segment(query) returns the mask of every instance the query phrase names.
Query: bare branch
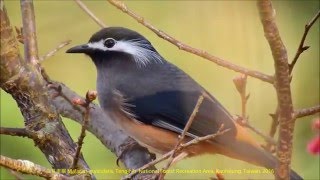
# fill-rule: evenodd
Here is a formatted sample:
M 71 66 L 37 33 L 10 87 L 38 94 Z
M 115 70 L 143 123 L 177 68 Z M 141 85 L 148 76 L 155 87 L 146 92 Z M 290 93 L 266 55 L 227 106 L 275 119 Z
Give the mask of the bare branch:
M 258 135 L 262 137 L 265 141 L 273 145 L 276 145 L 277 143 L 273 138 L 267 135 L 266 135 L 256 128 L 254 127 L 249 123 L 248 123 L 244 126 L 250 129 Z
M 108 0 L 109 3 L 116 7 L 136 20 L 143 25 L 148 28 L 160 37 L 167 41 L 176 46 L 180 49 L 190 53 L 194 54 L 210 61 L 218 65 L 234 71 L 242 73 L 247 75 L 261 80 L 272 84 L 274 83 L 274 78 L 271 76 L 260 72 L 255 70 L 251 70 L 234 64 L 229 61 L 220 58 L 212 55 L 205 51 L 198 49 L 192 47 L 186 44 L 185 44 L 171 36 L 160 30 L 155 27 L 145 20 L 145 19 L 129 9 L 128 8 L 123 2 L 116 0 Z
M 267 39 L 272 52 L 273 57 L 275 66 L 275 86 L 277 94 L 279 109 L 279 125 L 280 125 L 278 142 L 277 149 L 277 156 L 279 160 L 279 164 L 277 166 L 275 175 L 276 179 L 289 179 L 290 167 L 292 152 L 292 142 L 295 122 L 293 114 L 293 107 L 291 93 L 290 82 L 290 78 L 287 53 L 286 49 L 282 41 L 276 24 L 275 17 L 275 11 L 270 0 L 262 0 L 257 2 L 258 8 L 260 13 L 260 17 L 263 27 L 266 39 Z
M 38 64 L 38 49 L 36 33 L 35 16 L 34 12 L 33 1 L 31 0 L 21 0 L 21 10 L 22 14 L 23 30 L 24 49 L 25 59 L 26 61 L 30 62 L 35 65 Z
M 202 104 L 204 98 L 202 94 L 198 99 L 196 104 L 194 108 L 192 113 L 189 118 L 186 125 L 185 126 L 183 131 L 179 137 L 178 136 L 178 141 L 174 148 L 172 153 L 166 165 L 165 165 L 160 173 L 159 179 L 163 179 L 165 175 L 165 170 L 167 170 L 171 165 L 181 144 L 183 141 L 189 129 L 192 124 L 197 113 L 201 104 Z
M 0 156 L 0 165 L 4 167 L 8 168 L 15 171 L 18 171 L 25 174 L 35 175 L 41 177 L 43 177 L 49 179 L 72 179 L 62 174 L 57 173 L 52 169 L 48 169 L 44 167 L 33 163 L 33 162 L 26 160 L 18 160 L 12 159 L 8 157 L 1 155 Z
M 77 145 L 76 151 L 73 162 L 72 167 L 72 169 L 76 169 L 77 168 L 77 164 L 79 160 L 80 156 L 81 150 L 85 136 L 86 136 L 85 132 L 87 128 L 89 121 L 90 107 L 90 103 L 91 105 L 92 101 L 96 99 L 97 93 L 96 91 L 88 91 L 86 95 L 86 99 L 84 104 L 81 105 L 85 108 L 84 119 L 83 117 L 83 122 L 80 135 L 77 142 L 78 146 Z
M 296 63 L 299 57 L 303 52 L 309 48 L 309 46 L 304 46 L 304 42 L 309 31 L 309 30 L 319 17 L 320 10 L 306 26 L 305 24 L 305 30 L 299 46 L 297 50 L 296 54 L 291 64 L 289 64 L 289 74 L 291 74 Z M 277 107 L 275 111 L 275 113 L 269 115 L 272 117 L 272 122 L 269 133 L 269 135 L 272 139 L 275 136 L 277 129 L 279 123 L 278 122 L 279 113 L 278 112 L 279 107 Z M 270 151 L 271 153 L 275 149 L 273 145 L 269 143 L 266 145 L 266 149 Z
M 25 128 L 11 128 L 1 127 L 0 130 L 0 134 L 7 135 L 15 136 L 26 137 L 33 139 L 33 137 L 30 133 L 29 134 Z
M 79 7 L 87 13 L 100 27 L 103 27 L 101 28 L 107 27 L 99 18 L 95 16 L 93 12 L 80 0 L 74 0 L 79 6 Z
M 181 144 L 184 139 L 184 138 L 191 126 L 197 113 L 198 113 L 200 106 L 202 103 L 204 98 L 202 94 L 198 99 L 193 111 L 188 120 L 183 131 L 179 137 L 179 139 L 177 145 L 178 147 Z
M 294 58 L 293 57 L 293 61 L 289 65 L 289 74 L 291 74 L 294 67 L 299 57 L 303 52 L 309 48 L 309 46 L 305 46 L 304 43 L 310 29 L 316 21 L 320 16 L 320 11 L 317 12 L 317 13 L 305 26 L 304 34 L 303 35 L 298 48 Z
M 49 58 L 53 56 L 61 49 L 67 45 L 70 44 L 71 40 L 66 40 L 68 41 L 65 41 L 61 43 L 55 48 L 50 51 L 41 57 L 39 59 L 40 62 L 45 60 L 45 59 Z
M 204 141 L 211 140 L 218 136 L 222 135 L 230 130 L 231 129 L 224 129 L 223 131 L 224 125 L 222 124 L 217 132 L 217 133 L 201 137 L 197 138 L 196 138 L 184 144 L 181 144 L 181 148 L 185 148 L 190 146 L 193 145 L 197 144 Z
M 294 114 L 295 112 L 295 118 L 301 118 L 307 116 L 313 115 L 320 112 L 320 105 L 316 105 L 316 106 L 308 108 L 307 108 L 296 110 L 295 110 Z
M 15 177 L 16 180 L 24 180 L 24 177 L 19 173 L 10 169 L 7 169 L 11 175 Z

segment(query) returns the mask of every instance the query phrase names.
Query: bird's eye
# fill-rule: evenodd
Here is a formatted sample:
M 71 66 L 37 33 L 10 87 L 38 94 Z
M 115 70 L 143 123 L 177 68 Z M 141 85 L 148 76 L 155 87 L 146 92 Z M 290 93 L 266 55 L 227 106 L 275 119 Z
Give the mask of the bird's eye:
M 104 46 L 108 48 L 112 48 L 116 43 L 116 41 L 114 39 L 110 38 L 106 39 L 104 42 Z

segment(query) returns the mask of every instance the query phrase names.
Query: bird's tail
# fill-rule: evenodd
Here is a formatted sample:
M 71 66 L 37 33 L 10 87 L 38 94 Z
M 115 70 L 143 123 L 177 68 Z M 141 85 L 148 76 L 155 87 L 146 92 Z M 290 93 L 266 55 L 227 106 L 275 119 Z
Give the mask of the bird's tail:
M 247 131 L 241 128 L 243 127 L 237 127 L 238 133 L 237 131 L 237 135 L 234 139 L 230 139 L 227 141 L 220 142 L 219 137 L 217 140 L 221 147 L 220 153 L 229 157 L 245 161 L 253 164 L 271 169 L 275 169 L 277 162 L 275 157 L 270 153 L 261 148 L 259 144 L 257 144 L 254 140 L 249 138 L 249 137 L 251 137 L 246 135 Z M 290 176 L 290 180 L 301 180 L 304 179 L 297 174 L 297 173 L 292 170 L 291 169 Z

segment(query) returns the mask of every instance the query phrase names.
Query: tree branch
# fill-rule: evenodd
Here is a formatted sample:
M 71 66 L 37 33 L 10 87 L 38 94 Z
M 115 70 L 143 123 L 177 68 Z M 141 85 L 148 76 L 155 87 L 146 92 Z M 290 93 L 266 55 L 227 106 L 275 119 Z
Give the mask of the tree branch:
M 320 16 L 320 11 L 318 11 L 318 12 L 305 26 L 304 34 L 303 35 L 298 48 L 294 58 L 293 57 L 293 61 L 289 65 L 289 74 L 291 74 L 294 67 L 299 57 L 303 52 L 309 48 L 309 46 L 305 46 L 304 43 L 310 29 L 316 21 Z
M 27 131 L 35 135 L 39 139 L 34 139 L 35 144 L 44 154 L 53 167 L 58 169 L 70 167 L 75 149 L 73 141 L 64 126 L 59 115 L 54 107 L 49 103 L 47 94 L 46 81 L 43 79 L 39 70 L 34 64 L 28 61 L 23 61 L 20 56 L 18 46 L 4 6 L 1 6 L 0 14 L 1 18 L 1 52 L 0 68 L 1 72 L 0 85 L 3 90 L 12 95 L 12 96 L 16 101 L 25 120 L 25 127 Z M 79 165 L 84 169 L 89 169 L 82 157 Z M 30 57 L 35 58 L 34 51 L 29 52 Z M 30 34 L 27 27 L 23 33 Z M 29 43 L 27 38 L 24 43 L 31 45 L 34 43 Z M 29 5 L 22 8 L 26 11 L 31 11 L 26 9 Z M 34 49 L 33 47 L 29 47 L 26 49 Z M 65 157 L 63 158 L 56 158 L 54 157 Z M 25 2 L 22 2 L 23 7 Z
M 86 97 L 85 102 L 78 101 L 78 105 L 80 105 L 85 108 L 84 116 L 83 118 L 83 122 L 79 138 L 78 139 L 76 151 L 73 162 L 72 167 L 72 169 L 76 169 L 77 167 L 77 163 L 78 163 L 81 151 L 81 150 L 85 136 L 86 136 L 85 132 L 87 128 L 89 121 L 90 103 L 91 105 L 92 101 L 96 99 L 97 93 L 96 91 L 88 91 L 86 95 Z
M 23 137 L 27 137 L 33 139 L 35 138 L 29 133 L 27 131 L 25 128 L 11 128 L 1 127 L 0 130 L 0 134 L 5 135 L 18 136 Z
M 24 180 L 24 178 L 20 173 L 7 168 L 7 169 L 11 175 L 16 179 L 14 180 Z
M 224 129 L 224 125 L 222 124 L 217 132 L 214 134 L 207 135 L 202 137 L 196 138 L 186 143 L 182 144 L 181 143 L 181 147 L 182 149 L 188 147 L 192 145 L 194 145 L 204 141 L 211 140 L 218 136 L 222 135 L 230 130 L 231 129 Z
M 263 27 L 266 39 L 267 39 L 271 49 L 275 64 L 275 87 L 276 89 L 279 107 L 279 122 L 280 126 L 278 143 L 277 148 L 277 156 L 279 160 L 275 175 L 276 179 L 289 179 L 290 166 L 292 153 L 292 143 L 294 128 L 294 117 L 290 85 L 290 79 L 288 61 L 287 52 L 285 47 L 281 39 L 275 20 L 275 11 L 273 8 L 270 0 L 262 0 L 257 2 L 258 8 L 260 13 L 260 17 Z
M 53 56 L 61 49 L 67 45 L 70 44 L 71 40 L 66 40 L 68 41 L 65 41 L 61 43 L 55 48 L 50 51 L 41 57 L 39 59 L 40 62 L 45 60 L 45 59 L 49 58 Z
M 295 56 L 291 64 L 289 64 L 289 74 L 291 74 L 296 63 L 298 59 L 303 52 L 309 48 L 309 46 L 304 46 L 304 42 L 309 31 L 309 30 L 313 25 L 319 17 L 320 10 L 305 26 L 305 30 L 298 48 Z M 270 114 L 272 118 L 272 122 L 269 133 L 269 136 L 273 138 L 277 130 L 278 124 L 278 110 L 279 108 L 277 107 L 274 114 Z M 269 151 L 272 151 L 273 147 L 269 142 L 266 146 Z
M 16 171 L 26 174 L 34 175 L 48 179 L 62 179 L 66 180 L 70 179 L 76 179 L 74 178 L 70 178 L 62 174 L 57 173 L 52 169 L 48 169 L 44 167 L 33 163 L 33 162 L 26 160 L 17 160 L 1 155 L 0 156 L 0 165 L 2 166 L 10 169 Z
M 145 20 L 145 19 L 129 9 L 128 8 L 123 2 L 116 0 L 108 0 L 108 2 L 122 11 L 127 14 L 146 27 L 165 40 L 176 46 L 180 49 L 190 53 L 194 54 L 210 61 L 218 65 L 234 71 L 242 73 L 247 75 L 261 80 L 272 84 L 274 83 L 274 79 L 271 75 L 264 74 L 258 71 L 248 69 L 234 64 L 229 61 L 214 56 L 205 51 L 198 49 L 192 47 L 186 44 L 185 44 L 171 36 L 160 30 L 155 27 Z
M 31 0 L 21 0 L 21 10 L 22 14 L 23 30 L 24 48 L 25 60 L 35 65 L 38 63 L 38 48 L 36 36 L 35 13 L 34 15 L 34 12 L 33 1 Z
M 308 108 L 298 109 L 300 110 L 295 110 L 294 114 L 295 118 L 301 118 L 307 116 L 313 115 L 320 112 L 320 105 L 316 105 L 316 106 Z
M 99 26 L 103 28 L 106 27 L 107 27 L 99 18 L 95 16 L 93 12 L 80 0 L 74 0 L 82 10 L 86 12 Z

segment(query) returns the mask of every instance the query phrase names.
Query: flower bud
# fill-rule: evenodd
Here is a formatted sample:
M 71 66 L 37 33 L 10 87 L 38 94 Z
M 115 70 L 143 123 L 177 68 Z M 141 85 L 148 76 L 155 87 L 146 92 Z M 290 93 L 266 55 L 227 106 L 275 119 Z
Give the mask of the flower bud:
M 91 102 L 96 99 L 97 95 L 97 91 L 91 90 L 89 91 L 88 91 L 86 95 L 86 99 Z
M 245 92 L 246 85 L 247 81 L 247 75 L 243 74 L 236 76 L 233 80 L 234 83 L 239 93 L 241 93 Z
M 79 98 L 74 98 L 73 100 L 72 98 L 72 103 L 75 105 L 84 105 L 86 103 L 83 99 Z

